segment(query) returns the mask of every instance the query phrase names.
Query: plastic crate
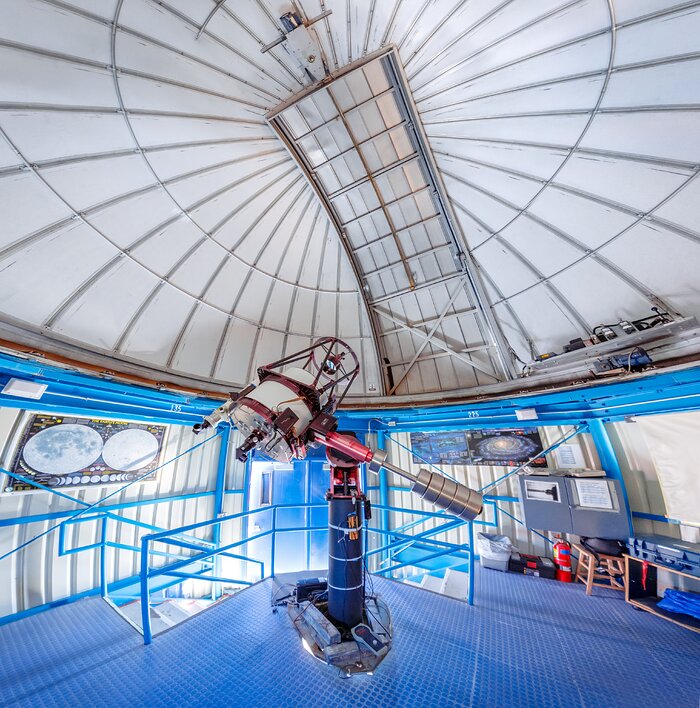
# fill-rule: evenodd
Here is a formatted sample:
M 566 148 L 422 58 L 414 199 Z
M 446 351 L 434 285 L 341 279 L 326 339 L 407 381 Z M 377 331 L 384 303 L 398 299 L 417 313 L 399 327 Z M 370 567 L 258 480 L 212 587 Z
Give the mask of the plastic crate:
M 645 560 L 669 567 L 669 568 L 700 577 L 700 545 L 669 537 L 661 536 L 639 536 L 629 538 L 628 545 L 630 555 Z
M 506 573 L 509 569 L 509 558 L 502 559 L 486 558 L 482 555 L 480 558 L 480 563 L 482 567 L 487 568 L 498 570 Z

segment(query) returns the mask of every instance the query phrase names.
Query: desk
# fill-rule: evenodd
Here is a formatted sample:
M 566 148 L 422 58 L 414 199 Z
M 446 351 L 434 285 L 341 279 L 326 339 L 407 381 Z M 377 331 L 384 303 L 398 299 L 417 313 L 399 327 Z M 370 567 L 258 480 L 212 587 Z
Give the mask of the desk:
M 625 600 L 634 606 L 700 634 L 700 620 L 688 615 L 669 612 L 657 606 L 657 575 L 659 569 L 680 576 L 690 578 L 696 581 L 700 580 L 697 576 L 673 569 L 667 566 L 640 559 L 626 554 L 625 559 Z M 645 561 L 647 565 L 647 575 L 645 584 L 643 580 L 643 570 Z

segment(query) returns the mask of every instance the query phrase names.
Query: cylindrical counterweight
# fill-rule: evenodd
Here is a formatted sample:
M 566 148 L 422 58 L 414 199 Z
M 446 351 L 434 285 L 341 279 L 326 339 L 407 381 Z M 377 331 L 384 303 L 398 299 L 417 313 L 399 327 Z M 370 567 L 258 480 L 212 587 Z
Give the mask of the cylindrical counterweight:
M 426 501 L 443 510 L 466 521 L 470 521 L 480 514 L 483 506 L 483 499 L 481 493 L 446 477 L 440 474 L 422 468 L 417 476 L 382 460 L 381 466 L 411 481 L 412 485 L 411 491 L 417 494 Z
M 483 499 L 481 493 L 439 474 L 422 468 L 417 476 L 386 461 L 386 452 L 381 450 L 373 452 L 354 438 L 341 433 L 330 433 L 325 436 L 324 443 L 333 449 L 340 450 L 354 459 L 368 464 L 369 470 L 377 474 L 382 467 L 412 482 L 411 490 L 422 498 L 448 513 L 470 522 L 480 514 L 483 506 Z
M 329 560 L 328 583 L 328 612 L 332 619 L 350 628 L 362 623 L 363 592 L 362 529 L 362 519 L 357 516 L 359 506 L 354 499 L 344 498 L 330 498 L 329 503 Z M 354 517 L 356 526 L 351 527 L 348 520 Z

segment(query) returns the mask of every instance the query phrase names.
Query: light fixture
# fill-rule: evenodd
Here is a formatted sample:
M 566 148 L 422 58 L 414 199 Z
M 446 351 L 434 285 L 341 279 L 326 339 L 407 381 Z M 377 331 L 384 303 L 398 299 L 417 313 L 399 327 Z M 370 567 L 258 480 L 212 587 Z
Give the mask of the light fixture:
M 22 398 L 37 400 L 41 399 L 47 388 L 47 384 L 39 383 L 22 379 L 15 378 L 11 378 L 5 385 L 2 390 L 2 394 Z

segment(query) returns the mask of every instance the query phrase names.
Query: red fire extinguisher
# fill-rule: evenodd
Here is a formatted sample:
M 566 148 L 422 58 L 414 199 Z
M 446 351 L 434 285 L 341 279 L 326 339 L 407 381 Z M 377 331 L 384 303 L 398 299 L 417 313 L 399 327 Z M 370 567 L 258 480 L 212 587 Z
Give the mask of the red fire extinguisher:
M 554 562 L 557 567 L 556 574 L 556 579 L 563 582 L 572 582 L 571 547 L 569 543 L 559 538 L 553 547 Z

